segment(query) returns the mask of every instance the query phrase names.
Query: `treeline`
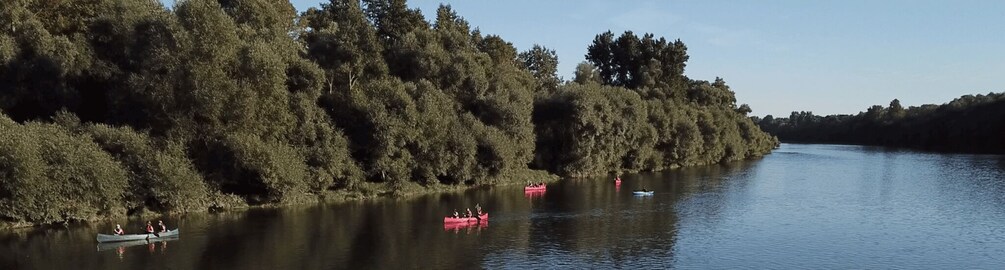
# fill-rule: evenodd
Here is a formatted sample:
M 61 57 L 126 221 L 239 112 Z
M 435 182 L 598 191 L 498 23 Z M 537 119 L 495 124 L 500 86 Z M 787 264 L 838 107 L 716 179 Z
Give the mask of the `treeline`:
M 92 0 L 70 1 L 13 0 L 0 3 L 0 219 L 10 222 L 48 223 L 142 212 L 185 212 L 250 205 L 306 202 L 336 196 L 359 196 L 440 187 L 518 182 L 547 177 L 547 172 L 572 176 L 661 169 L 755 157 L 769 152 L 778 142 L 745 117 L 750 107 L 735 105 L 735 96 L 720 78 L 713 82 L 691 80 L 683 75 L 687 47 L 648 34 L 640 38 L 629 32 L 615 39 L 609 31 L 598 36 L 572 82 L 558 78 L 555 52 L 538 45 L 523 53 L 497 35 L 483 35 L 447 6 L 440 6 L 430 22 L 402 0 L 332 1 L 298 14 L 289 2 L 266 0 L 187 0 L 168 10 L 155 0 Z
M 886 107 L 875 105 L 855 115 L 838 115 L 820 116 L 807 112 L 794 112 L 787 118 L 775 118 L 770 115 L 755 120 L 762 129 L 785 141 L 874 145 L 912 148 L 935 151 L 1005 154 L 1005 93 L 990 93 L 986 95 L 966 95 L 942 105 L 929 104 L 904 108 L 896 98 Z
M 646 34 L 640 37 L 629 31 L 615 38 L 611 32 L 599 34 L 588 48 L 587 63 L 580 63 L 572 82 L 550 90 L 547 76 L 536 76 L 545 86 L 537 96 L 534 112 L 534 121 L 538 136 L 535 166 L 564 175 L 583 176 L 608 172 L 614 169 L 618 171 L 651 171 L 677 167 L 730 161 L 760 156 L 777 146 L 777 139 L 761 131 L 746 115 L 750 110 L 748 105 L 737 106 L 734 94 L 720 77 L 713 82 L 688 79 L 683 73 L 688 58 L 685 45 L 679 40 L 672 42 Z

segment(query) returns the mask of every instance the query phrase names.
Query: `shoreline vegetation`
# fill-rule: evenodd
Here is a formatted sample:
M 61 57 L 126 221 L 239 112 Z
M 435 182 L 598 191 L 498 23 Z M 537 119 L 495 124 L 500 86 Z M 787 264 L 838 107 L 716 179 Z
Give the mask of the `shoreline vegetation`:
M 996 93 L 992 92 L 987 94 L 965 95 L 941 105 L 928 104 L 904 108 L 898 99 L 892 100 L 888 106 L 875 105 L 855 115 L 837 115 L 819 116 L 807 111 L 794 112 L 787 118 L 776 118 L 770 115 L 754 119 L 761 129 L 778 137 L 782 142 L 827 143 L 901 147 L 931 151 L 982 154 L 1005 154 L 1005 93 Z
M 695 80 L 683 75 L 688 57 L 685 43 L 649 35 L 598 33 L 570 81 L 557 77 L 557 53 L 539 45 L 522 52 L 499 36 L 482 33 L 447 6 L 440 6 L 429 20 L 402 0 L 331 1 L 298 14 L 289 2 L 268 0 L 187 0 L 168 9 L 157 1 L 133 0 L 40 1 L 0 1 L 0 223 L 10 225 L 44 225 L 158 214 L 175 214 L 419 194 L 438 191 L 633 172 L 654 171 L 762 157 L 778 146 L 778 139 L 764 132 L 747 115 L 751 107 L 736 103 L 735 95 L 723 79 Z

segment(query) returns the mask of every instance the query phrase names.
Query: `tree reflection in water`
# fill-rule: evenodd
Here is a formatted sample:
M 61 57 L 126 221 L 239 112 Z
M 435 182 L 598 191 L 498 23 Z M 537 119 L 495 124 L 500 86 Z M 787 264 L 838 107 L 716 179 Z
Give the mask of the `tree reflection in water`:
M 831 235 L 806 224 L 879 224 L 892 227 L 880 239 L 910 243 L 916 240 L 915 228 L 929 232 L 951 231 L 953 238 L 933 238 L 938 244 L 917 246 L 926 256 L 917 257 L 915 251 L 887 250 L 847 241 L 841 244 L 895 258 L 920 258 L 917 264 L 901 259 L 894 265 L 860 256 L 863 262 L 836 262 L 828 268 L 917 268 L 929 258 L 948 260 L 976 268 L 997 269 L 994 258 L 961 254 L 962 247 L 991 254 L 1001 246 L 998 242 L 977 243 L 969 240 L 1002 239 L 985 226 L 1001 227 L 1004 214 L 1005 171 L 1001 157 L 903 152 L 875 155 L 873 150 L 852 146 L 789 145 L 763 160 L 671 170 L 666 172 L 622 175 L 622 185 L 613 185 L 608 177 L 563 180 L 549 185 L 547 193 L 525 193 L 522 186 L 497 186 L 398 199 L 380 199 L 302 207 L 288 207 L 181 216 L 178 225 L 188 233 L 184 241 L 171 242 L 171 253 L 162 242 L 159 253 L 142 252 L 143 247 L 113 246 L 118 252 L 91 252 L 91 256 L 79 256 L 79 251 L 94 248 L 94 237 L 106 224 L 0 234 L 0 269 L 405 269 L 542 268 L 810 268 L 822 257 L 861 255 L 851 251 L 828 249 L 814 257 L 789 256 L 830 243 L 822 240 Z M 486 224 L 446 226 L 442 217 L 460 206 L 480 206 L 492 213 L 492 229 Z M 656 191 L 657 197 L 634 197 L 630 191 L 644 187 Z M 873 211 L 864 206 L 905 207 L 902 212 Z M 946 228 L 961 216 L 981 222 Z M 884 222 L 886 215 L 914 222 L 910 224 Z M 911 210 L 934 214 L 918 219 Z M 946 208 L 915 207 L 927 203 Z M 884 168 L 896 169 L 894 173 L 884 173 Z M 857 178 L 877 181 L 848 181 Z M 764 253 L 772 249 L 783 252 Z

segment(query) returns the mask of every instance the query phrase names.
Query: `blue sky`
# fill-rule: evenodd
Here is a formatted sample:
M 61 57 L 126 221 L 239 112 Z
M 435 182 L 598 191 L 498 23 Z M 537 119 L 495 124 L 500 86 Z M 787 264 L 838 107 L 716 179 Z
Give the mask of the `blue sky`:
M 559 75 L 569 79 L 576 64 L 584 60 L 586 49 L 596 34 L 609 30 L 619 34 L 626 30 L 681 40 L 688 46 L 690 58 L 685 74 L 694 79 L 713 80 L 716 76 L 723 77 L 737 95 L 738 103 L 748 103 L 756 115 L 786 116 L 792 111 L 806 110 L 819 114 L 856 113 L 876 104 L 885 105 L 897 97 L 906 107 L 929 103 L 942 104 L 962 95 L 1005 91 L 1005 1 L 880 1 L 852 0 L 800 1 L 796 0 L 722 1 L 448 1 L 409 1 L 409 6 L 421 9 L 427 19 L 435 18 L 435 10 L 440 3 L 450 4 L 456 12 L 485 34 L 496 34 L 511 42 L 522 52 L 537 44 L 556 50 L 559 57 Z M 293 4 L 301 11 L 319 4 L 319 0 L 293 0 Z

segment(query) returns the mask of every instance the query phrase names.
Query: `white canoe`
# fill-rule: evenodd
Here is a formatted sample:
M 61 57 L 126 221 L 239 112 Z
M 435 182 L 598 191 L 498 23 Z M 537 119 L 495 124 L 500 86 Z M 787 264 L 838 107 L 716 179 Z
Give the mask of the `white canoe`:
M 178 237 L 159 237 L 157 238 L 152 238 L 145 240 L 137 240 L 114 242 L 106 242 L 97 244 L 97 251 L 115 250 L 121 247 L 128 247 L 135 246 L 152 244 L 160 242 L 173 241 L 178 240 Z
M 147 240 L 161 238 L 173 237 L 177 237 L 179 233 L 178 229 L 174 229 L 163 233 L 149 234 L 132 234 L 120 235 L 98 234 L 97 237 L 97 241 L 100 243 L 115 242 L 126 241 Z

